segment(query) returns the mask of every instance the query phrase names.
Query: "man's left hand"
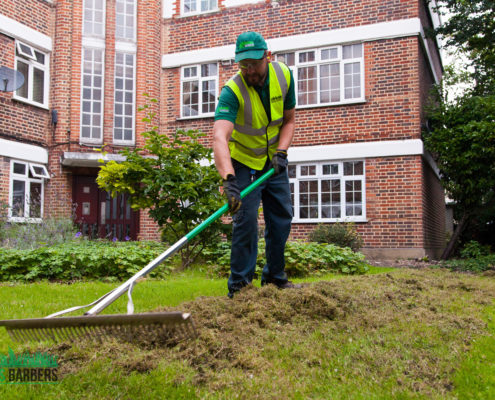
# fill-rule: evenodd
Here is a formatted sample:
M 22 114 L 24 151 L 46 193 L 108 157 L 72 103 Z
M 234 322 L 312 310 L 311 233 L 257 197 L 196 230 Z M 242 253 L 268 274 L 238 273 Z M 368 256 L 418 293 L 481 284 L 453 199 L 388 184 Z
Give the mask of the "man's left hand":
M 285 171 L 288 165 L 287 154 L 287 150 L 279 149 L 277 149 L 277 150 L 273 157 L 272 158 L 272 164 L 275 172 L 275 176 Z

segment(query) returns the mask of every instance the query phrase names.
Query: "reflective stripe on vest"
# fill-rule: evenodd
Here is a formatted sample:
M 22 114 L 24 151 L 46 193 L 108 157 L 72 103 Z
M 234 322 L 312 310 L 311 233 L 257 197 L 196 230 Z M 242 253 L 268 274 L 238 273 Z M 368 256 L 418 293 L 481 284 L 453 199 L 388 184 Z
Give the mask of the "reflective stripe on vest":
M 290 79 L 290 73 L 288 67 L 278 62 L 271 62 L 269 66 L 270 109 L 273 120 L 269 121 L 261 100 L 255 89 L 246 84 L 240 72 L 230 80 L 227 84 L 233 91 L 239 102 L 239 111 L 234 126 L 234 130 L 229 145 L 232 157 L 253 169 L 261 170 L 265 164 L 268 156 L 272 156 L 275 152 L 279 141 L 279 131 L 283 121 L 283 103 L 288 91 Z

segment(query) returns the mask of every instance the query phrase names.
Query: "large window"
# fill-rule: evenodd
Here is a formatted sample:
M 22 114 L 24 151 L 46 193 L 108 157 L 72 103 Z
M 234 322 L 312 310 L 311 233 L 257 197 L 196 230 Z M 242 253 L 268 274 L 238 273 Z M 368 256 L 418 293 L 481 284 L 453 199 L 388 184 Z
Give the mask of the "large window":
M 119 39 L 131 40 L 134 41 L 136 34 L 136 0 L 116 0 L 116 38 Z
M 38 219 L 42 217 L 44 188 L 43 185 L 43 179 L 48 179 L 49 176 L 45 166 L 38 164 L 29 163 L 18 161 L 11 161 L 11 166 L 9 200 L 9 217 L 15 221 L 24 221 L 27 219 Z
M 135 101 L 134 97 L 135 79 L 135 54 L 117 52 L 115 63 L 115 90 L 114 113 L 114 143 L 119 144 L 127 144 L 134 142 L 134 115 Z
M 105 28 L 104 22 L 105 20 L 105 0 L 84 0 L 83 30 L 83 36 L 89 36 L 102 37 L 104 36 Z
M 296 88 L 297 106 L 302 107 L 346 103 L 364 100 L 364 69 L 363 44 L 355 44 L 314 49 L 284 53 L 280 53 L 276 55 L 277 60 L 284 62 L 293 69 L 295 81 L 297 82 Z
M 352 221 L 365 221 L 365 180 L 364 161 L 349 161 L 339 162 L 329 161 L 327 162 L 293 164 L 289 165 L 289 175 L 295 222 Z
M 81 104 L 82 108 L 81 117 L 81 141 L 86 142 L 101 143 L 102 139 L 102 128 L 103 122 L 102 118 L 103 106 L 103 58 L 104 50 L 95 48 L 83 48 L 82 93 L 82 99 Z
M 26 101 L 35 105 L 48 107 L 48 85 L 49 81 L 48 77 L 49 59 L 47 54 L 39 51 L 32 47 L 21 42 L 17 41 L 16 46 L 15 60 L 16 70 L 22 73 L 24 77 L 24 82 L 23 86 L 16 90 L 14 97 L 17 99 Z
M 218 77 L 218 67 L 216 63 L 198 65 L 183 67 L 181 71 L 181 117 L 207 116 L 214 115 L 217 95 Z
M 217 0 L 182 0 L 183 7 L 182 5 L 183 14 L 193 14 L 205 12 L 210 11 L 217 9 Z

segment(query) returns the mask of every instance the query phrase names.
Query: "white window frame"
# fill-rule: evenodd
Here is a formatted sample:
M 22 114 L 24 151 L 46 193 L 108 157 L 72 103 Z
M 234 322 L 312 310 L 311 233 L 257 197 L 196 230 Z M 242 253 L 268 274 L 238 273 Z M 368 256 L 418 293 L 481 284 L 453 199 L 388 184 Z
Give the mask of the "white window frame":
M 365 160 L 361 159 L 356 160 L 352 160 L 336 161 L 334 160 L 311 162 L 290 163 L 289 168 L 296 168 L 296 176 L 288 178 L 292 188 L 293 206 L 294 214 L 293 223 L 311 223 L 334 222 L 366 222 L 366 165 Z M 322 201 L 321 180 L 340 180 L 340 217 L 334 218 L 323 218 L 321 209 Z M 299 182 L 306 181 L 314 181 L 318 180 L 318 217 L 314 218 L 300 218 L 300 201 Z M 351 181 L 361 181 L 361 215 L 347 215 L 346 210 L 346 182 Z M 344 163 L 363 162 L 363 175 L 344 175 Z M 334 174 L 327 174 L 323 175 L 323 165 L 338 165 L 338 173 Z M 301 167 L 316 166 L 315 175 L 307 175 L 303 176 L 301 173 Z
M 50 62 L 49 53 L 37 49 L 22 42 L 16 41 L 16 49 L 18 54 L 15 54 L 15 69 L 18 70 L 18 61 L 28 65 L 28 77 L 24 76 L 25 81 L 24 85 L 28 84 L 28 97 L 23 97 L 18 94 L 20 88 L 13 92 L 13 98 L 22 102 L 42 108 L 48 109 L 49 92 L 50 72 L 49 68 Z M 43 90 L 43 102 L 38 102 L 33 99 L 33 95 L 34 85 L 33 87 L 34 71 L 35 68 L 44 72 Z M 39 63 L 36 58 L 35 53 L 36 51 L 44 56 L 44 64 Z M 29 55 L 25 51 L 21 51 L 21 45 L 27 47 L 32 51 Z
M 127 41 L 136 42 L 137 38 L 137 0 L 116 0 L 116 20 L 115 35 L 116 41 Z M 126 23 L 126 18 L 131 16 L 133 20 L 133 28 L 132 37 L 126 37 L 126 32 L 125 32 L 128 27 Z M 119 15 L 123 15 L 124 20 L 124 24 L 122 26 L 124 30 L 124 36 L 117 36 L 118 23 L 118 19 Z M 119 3 L 122 3 L 125 9 L 123 13 L 120 13 L 117 11 Z M 132 4 L 133 10 L 132 15 L 127 14 L 127 6 Z
M 289 67 L 293 70 L 295 85 L 296 108 L 307 108 L 322 107 L 346 104 L 360 103 L 365 101 L 365 77 L 364 54 L 364 43 L 359 42 L 357 43 L 351 43 L 343 45 L 335 45 L 316 48 L 305 49 L 296 51 L 286 51 L 275 54 L 276 60 L 283 60 L 282 56 L 288 54 L 294 54 L 294 64 L 289 63 Z M 339 64 L 340 88 L 340 101 L 334 101 L 322 102 L 320 98 L 321 94 L 320 79 L 320 66 L 328 64 Z M 317 98 L 315 103 L 307 104 L 299 104 L 298 81 L 299 83 L 299 68 L 308 67 L 312 67 L 316 67 L 316 88 Z M 344 74 L 345 64 L 360 63 L 360 96 L 347 99 L 345 99 L 345 79 Z M 343 56 L 345 46 L 361 45 L 361 56 L 359 57 L 344 59 Z M 315 61 L 310 61 L 300 62 L 299 59 L 301 53 L 315 52 Z M 327 50 L 337 50 L 337 57 L 330 59 L 322 59 L 322 52 Z
M 8 220 L 14 222 L 41 222 L 43 217 L 44 203 L 44 179 L 48 179 L 50 178 L 45 166 L 39 164 L 16 160 L 11 160 L 10 165 L 9 196 Z M 14 180 L 24 182 L 25 186 L 24 199 L 24 215 L 21 217 L 12 215 L 14 188 Z M 30 199 L 29 197 L 32 183 L 37 183 L 41 185 L 41 191 L 40 198 L 41 202 L 40 207 L 40 217 L 30 217 Z M 33 167 L 42 167 L 46 173 L 46 177 L 42 178 L 28 175 L 33 172 Z M 14 173 L 14 164 L 19 164 L 24 166 L 25 172 L 24 174 Z
M 124 58 L 123 70 L 124 69 L 122 78 L 117 76 L 117 61 L 115 61 L 115 70 L 114 79 L 115 83 L 114 88 L 114 113 L 113 124 L 114 122 L 113 131 L 113 143 L 119 145 L 131 145 L 135 143 L 135 124 L 136 94 L 136 54 L 132 52 L 119 51 L 117 50 L 115 55 L 117 58 L 117 54 L 122 54 Z M 125 101 L 117 103 L 117 79 L 123 79 L 123 87 L 122 91 L 124 100 L 125 100 L 125 96 L 129 91 L 125 89 L 125 58 L 129 55 L 133 57 L 133 67 L 132 85 L 133 83 L 132 92 L 132 105 L 131 103 L 132 110 L 131 115 L 125 114 L 124 110 L 126 105 Z M 132 137 L 129 141 L 124 139 L 124 132 L 122 132 L 122 139 L 115 139 L 116 128 L 116 117 L 118 116 L 123 118 L 123 124 L 122 129 L 124 129 L 125 122 L 125 118 L 132 117 Z M 118 115 L 116 108 L 118 104 L 121 104 L 123 108 L 123 113 Z
M 105 37 L 106 21 L 106 0 L 102 0 L 102 10 L 97 9 L 93 6 L 91 9 L 88 5 L 88 1 L 89 1 L 94 5 L 94 0 L 88 0 L 84 0 L 83 5 L 82 28 L 83 32 L 83 36 L 88 37 L 103 38 Z M 92 23 L 92 32 L 86 32 L 86 23 L 85 16 L 86 12 L 91 12 L 93 17 L 96 12 L 102 11 L 102 23 L 101 21 L 102 29 L 102 33 L 100 34 L 94 33 L 94 26 L 97 22 L 93 20 L 88 22 Z
M 214 116 L 215 112 L 215 108 L 218 101 L 219 90 L 218 86 L 219 78 L 219 65 L 215 61 L 210 63 L 205 63 L 193 65 L 189 65 L 181 67 L 180 92 L 180 113 L 181 119 L 187 119 L 202 118 Z M 183 89 L 184 83 L 189 82 L 193 82 L 198 81 L 198 115 L 185 115 L 184 110 L 183 96 L 184 94 Z M 214 97 L 215 101 L 213 111 L 204 113 L 202 110 L 203 103 L 202 98 L 202 83 L 205 81 L 211 81 L 213 80 L 215 84 L 215 92 Z M 201 77 L 201 69 L 202 65 L 207 65 L 210 64 L 216 64 L 216 76 Z M 190 68 L 196 68 L 197 74 L 192 77 L 185 77 L 185 71 Z
M 105 75 L 105 49 L 100 47 L 84 47 L 83 45 L 82 52 L 81 75 L 81 87 L 80 100 L 81 108 L 80 131 L 80 143 L 99 144 L 103 143 L 103 130 L 104 108 Z M 99 126 L 93 125 L 93 120 L 89 125 L 91 128 L 96 127 L 100 127 L 100 137 L 96 138 L 92 137 L 92 132 L 89 137 L 83 137 L 83 127 L 88 125 L 83 125 L 84 119 L 84 115 L 89 113 L 86 111 L 84 111 L 84 91 L 86 87 L 84 85 L 84 67 L 85 61 L 84 54 L 85 50 L 94 51 L 101 51 L 102 66 L 101 75 L 101 94 L 100 122 Z M 93 111 L 94 102 L 92 96 L 90 100 L 91 108 L 89 115 L 92 121 L 94 114 Z M 93 82 L 95 76 L 92 72 L 91 76 L 91 81 Z M 94 73 L 94 61 L 93 59 L 92 70 Z M 89 89 L 94 90 L 94 86 L 90 86 Z
M 183 16 L 189 16 L 208 13 L 218 11 L 219 9 L 218 5 L 220 0 L 216 0 L 216 6 L 210 9 L 203 11 L 200 10 L 201 6 L 201 1 L 203 0 L 190 0 L 194 2 L 195 2 L 196 8 L 196 9 L 197 10 L 185 12 L 185 6 L 186 0 L 181 0 L 180 5 L 181 6 L 180 11 L 181 9 L 180 15 Z

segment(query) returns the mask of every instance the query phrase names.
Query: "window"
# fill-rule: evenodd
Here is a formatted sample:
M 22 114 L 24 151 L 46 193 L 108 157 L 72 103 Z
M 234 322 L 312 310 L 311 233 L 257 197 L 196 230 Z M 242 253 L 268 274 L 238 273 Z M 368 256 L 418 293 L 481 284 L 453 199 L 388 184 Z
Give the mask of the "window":
M 217 95 L 218 67 L 216 63 L 198 65 L 183 67 L 181 71 L 181 117 L 207 116 L 214 115 Z
M 11 161 L 10 187 L 9 208 L 9 216 L 12 220 L 21 222 L 28 218 L 32 218 L 36 219 L 42 217 L 44 188 L 43 185 L 43 178 L 49 179 L 49 175 L 46 167 L 42 165 L 16 161 Z
M 134 114 L 135 102 L 134 98 L 135 86 L 135 54 L 129 54 L 120 52 L 116 52 L 115 69 L 115 90 L 114 113 L 114 143 L 127 144 L 134 141 Z
M 48 106 L 48 74 L 49 58 L 48 54 L 41 52 L 30 46 L 17 41 L 15 59 L 16 70 L 22 73 L 25 80 L 23 86 L 16 90 L 14 98 L 26 101 L 35 105 Z
M 339 162 L 330 161 L 314 163 L 294 164 L 289 165 L 289 176 L 294 214 L 294 222 L 349 221 L 365 221 L 365 215 L 365 184 L 364 161 L 349 161 Z
M 85 0 L 84 3 L 83 30 L 83 36 L 89 36 L 104 37 L 104 24 L 105 2 L 104 0 Z
M 294 69 L 294 78 L 297 82 L 296 89 L 297 104 L 299 107 L 334 104 L 360 101 L 364 100 L 364 71 L 363 44 L 358 44 L 347 45 L 277 54 L 276 59 L 285 63 Z
M 83 48 L 83 55 L 82 89 L 81 114 L 81 141 L 86 142 L 101 143 L 102 139 L 102 123 L 103 95 L 103 49 Z
M 217 9 L 217 0 L 182 0 L 183 5 L 182 9 L 184 14 L 193 14 L 205 12 L 210 11 Z
M 116 38 L 135 41 L 136 33 L 136 0 L 116 0 Z

